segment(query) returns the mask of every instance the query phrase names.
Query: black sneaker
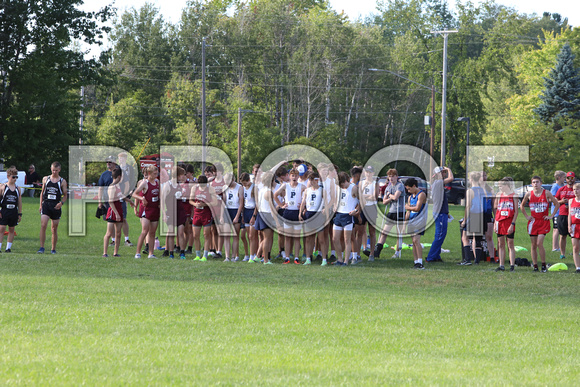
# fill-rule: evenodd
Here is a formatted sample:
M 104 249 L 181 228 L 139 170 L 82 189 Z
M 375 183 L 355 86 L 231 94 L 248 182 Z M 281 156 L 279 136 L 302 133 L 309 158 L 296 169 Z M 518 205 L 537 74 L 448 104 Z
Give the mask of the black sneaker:
M 472 262 L 468 260 L 464 260 L 466 261 L 462 261 L 460 264 L 460 265 L 465 266 L 473 265 L 472 264 Z
M 169 251 L 167 250 L 165 250 L 162 255 L 164 257 L 168 257 L 169 255 Z
M 4 251 L 7 253 L 11 253 L 11 249 L 9 248 L 8 248 Z
M 576 273 L 579 274 L 580 274 L 580 269 L 576 269 Z
M 537 267 L 538 266 L 534 267 L 533 271 L 535 272 L 539 272 L 539 268 Z
M 221 253 L 217 253 L 217 251 L 214 256 L 215 257 L 213 258 L 220 259 L 222 258 L 222 254 Z M 187 250 L 186 253 L 187 255 Z
M 510 272 L 514 272 L 515 270 L 515 266 L 511 265 L 510 266 Z
M 546 273 L 547 272 L 547 268 L 546 265 L 542 265 L 541 270 L 542 273 Z
M 496 272 L 505 271 L 505 267 L 504 266 L 500 266 L 495 269 Z
M 416 269 L 422 270 L 424 269 L 424 265 L 421 263 L 415 263 L 413 268 Z
M 363 254 L 367 256 L 368 257 L 369 257 L 371 252 L 369 251 L 371 250 L 366 249 L 364 251 L 363 249 Z

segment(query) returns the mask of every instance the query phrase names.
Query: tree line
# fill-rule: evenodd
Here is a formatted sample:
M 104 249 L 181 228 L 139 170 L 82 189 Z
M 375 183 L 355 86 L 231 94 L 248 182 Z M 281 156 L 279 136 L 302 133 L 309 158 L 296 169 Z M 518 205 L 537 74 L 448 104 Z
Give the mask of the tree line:
M 545 79 L 574 82 L 574 74 L 558 78 L 557 63 L 566 45 L 570 72 L 579 66 L 574 56 L 580 49 L 579 34 L 561 14 L 527 15 L 489 0 L 478 5 L 459 1 L 453 13 L 445 0 L 389 0 L 378 3 L 376 15 L 355 21 L 331 8 L 325 0 L 189 1 L 178 23 L 169 23 L 151 3 L 117 15 L 110 6 L 89 14 L 76 10 L 81 0 L 63 0 L 58 10 L 43 2 L 7 1 L 0 16 L 2 45 L 0 117 L 0 145 L 5 162 L 24 166 L 31 162 L 48 166 L 54 158 L 66 163 L 68 144 L 113 145 L 130 151 L 133 155 L 157 153 L 161 144 L 201 145 L 202 109 L 202 45 L 205 37 L 207 144 L 221 148 L 235 161 L 237 152 L 238 108 L 246 110 L 242 122 L 242 162 L 244 172 L 282 144 L 308 144 L 322 150 L 341 170 L 364 162 L 377 150 L 392 144 L 410 144 L 430 152 L 430 128 L 424 125 L 424 115 L 431 115 L 431 85 L 435 87 L 435 160 L 439 161 L 440 143 L 443 38 L 432 31 L 455 28 L 460 32 L 449 35 L 448 58 L 446 162 L 459 177 L 465 169 L 465 124 L 457 121 L 460 116 L 471 118 L 470 144 L 530 145 L 530 164 L 496 164 L 487 171 L 492 179 L 509 175 L 526 181 L 535 173 L 550 181 L 554 168 L 580 170 L 580 158 L 577 154 L 578 120 L 578 89 L 565 107 L 545 105 L 551 101 L 547 91 L 556 88 Z M 107 33 L 112 46 L 97 59 L 85 60 L 77 40 L 98 45 Z M 397 163 L 402 174 L 418 174 L 411 163 Z M 113 20 L 111 30 L 102 22 Z M 83 111 L 82 132 L 78 114 Z

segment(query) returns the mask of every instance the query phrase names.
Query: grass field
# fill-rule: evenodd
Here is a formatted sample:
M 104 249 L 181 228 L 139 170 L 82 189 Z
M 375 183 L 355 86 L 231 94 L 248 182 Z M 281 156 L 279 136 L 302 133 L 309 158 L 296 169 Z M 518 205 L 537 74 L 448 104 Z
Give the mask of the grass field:
M 0 385 L 216 385 L 577 385 L 579 377 L 580 344 L 580 276 L 574 273 L 571 255 L 564 259 L 571 269 L 567 272 L 533 273 L 531 268 L 517 268 L 515 272 L 494 273 L 495 266 L 487 263 L 469 267 L 455 266 L 460 259 L 458 220 L 451 223 L 444 247 L 452 252 L 443 256 L 445 263 L 428 265 L 425 271 L 412 270 L 412 253 L 405 250 L 401 260 L 388 259 L 392 252 L 383 251 L 381 260 L 349 267 L 281 265 L 268 266 L 212 261 L 205 263 L 165 259 L 133 259 L 134 248 L 121 247 L 122 258 L 101 258 L 105 224 L 92 216 L 95 207 L 89 207 L 88 235 L 81 238 L 67 238 L 67 215 L 62 219 L 57 255 L 37 255 L 39 226 L 38 201 L 25 198 L 24 216 L 11 254 L 0 253 Z M 530 248 L 522 216 L 516 230 L 516 245 Z M 138 231 L 138 219 L 130 215 L 131 238 L 135 243 Z M 462 207 L 451 206 L 454 218 L 461 218 Z M 549 253 L 548 264 L 559 261 L 557 253 Z M 430 228 L 422 241 L 431 242 L 434 231 Z M 531 258 L 525 251 L 517 256 Z

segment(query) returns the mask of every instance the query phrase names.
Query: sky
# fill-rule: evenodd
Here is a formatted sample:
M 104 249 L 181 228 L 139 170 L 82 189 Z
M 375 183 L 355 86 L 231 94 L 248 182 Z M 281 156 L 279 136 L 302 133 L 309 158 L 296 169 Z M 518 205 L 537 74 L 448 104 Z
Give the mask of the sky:
M 541 15 L 545 12 L 558 13 L 569 19 L 569 23 L 575 26 L 580 25 L 580 2 L 573 0 L 496 0 L 496 3 L 512 7 L 523 13 L 531 14 L 534 13 Z M 376 11 L 377 0 L 330 0 L 331 7 L 339 12 L 343 10 L 352 20 L 356 20 L 360 16 L 366 16 Z M 165 18 L 173 23 L 177 22 L 180 17 L 182 9 L 186 6 L 187 0 L 149 0 L 149 2 L 154 4 L 158 7 Z M 132 7 L 138 8 L 144 4 L 147 0 L 115 0 L 115 5 L 121 12 Z M 95 10 L 103 5 L 113 1 L 101 0 L 85 0 L 84 10 Z M 456 0 L 449 0 L 449 4 L 454 6 Z M 475 3 L 480 3 L 480 0 L 471 0 Z
M 573 26 L 580 26 L 580 1 L 576 0 L 496 0 L 496 3 L 515 8 L 521 13 L 542 15 L 543 12 L 558 13 L 564 17 L 568 17 L 569 23 Z M 182 9 L 186 6 L 188 0 L 85 0 L 84 4 L 82 8 L 87 11 L 93 11 L 97 10 L 105 4 L 110 3 L 114 1 L 114 5 L 119 9 L 119 16 L 124 11 L 133 7 L 137 9 L 147 2 L 152 3 L 160 10 L 166 20 L 172 23 L 177 23 L 180 18 Z M 378 13 L 376 9 L 377 0 L 330 0 L 331 7 L 338 12 L 344 11 L 352 21 L 373 13 Z M 448 0 L 453 9 L 456 0 Z M 476 4 L 482 2 L 481 0 L 471 0 Z

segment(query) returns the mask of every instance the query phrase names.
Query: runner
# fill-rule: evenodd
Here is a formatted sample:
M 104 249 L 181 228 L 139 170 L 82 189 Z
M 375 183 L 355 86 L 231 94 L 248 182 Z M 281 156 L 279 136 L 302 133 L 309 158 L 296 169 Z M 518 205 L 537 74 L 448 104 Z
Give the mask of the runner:
M 564 186 L 566 182 L 566 172 L 559 170 L 554 172 L 554 176 L 555 182 L 552 184 L 550 192 L 554 197 L 560 188 Z M 553 224 L 552 239 L 552 252 L 560 251 L 559 242 L 559 233 L 557 224 L 557 220 L 559 213 L 559 208 L 555 213 L 552 223 Z M 552 205 L 552 212 L 554 209 L 554 205 Z
M 364 170 L 365 179 L 364 180 L 361 187 L 361 202 L 363 210 L 361 214 L 364 223 L 368 223 L 367 229 L 370 242 L 370 246 L 375 246 L 376 242 L 376 231 L 375 227 L 377 216 L 377 200 L 379 193 L 379 188 L 374 175 L 374 168 L 369 164 Z M 368 258 L 369 263 L 374 261 L 374 250 L 372 253 L 365 245 L 365 249 L 363 252 Z
M 564 259 L 566 251 L 566 238 L 569 234 L 568 219 L 568 205 L 570 199 L 574 198 L 573 186 L 575 182 L 575 173 L 571 171 L 566 174 L 566 185 L 560 188 L 557 192 L 555 196 L 560 205 L 558 219 L 557 218 L 558 231 L 560 235 L 560 259 Z
M 574 263 L 576 267 L 576 273 L 580 275 L 580 205 L 580 183 L 574 183 L 573 189 L 575 197 L 569 200 L 568 205 L 569 205 L 570 215 L 568 219 L 569 234 L 571 235 L 573 247 L 573 255 Z
M 250 174 L 246 173 L 242 173 L 240 180 L 243 187 L 243 200 L 244 204 L 243 219 L 244 228 L 240 232 L 240 237 L 244 245 L 245 253 L 244 262 L 253 261 L 250 263 L 259 262 L 259 258 L 256 256 L 258 248 L 258 233 L 254 226 L 249 223 L 255 211 L 256 204 L 255 193 L 255 185 L 251 181 Z M 253 173 L 256 177 L 257 171 Z
M 198 177 L 197 183 L 193 185 L 191 192 L 192 192 L 190 203 L 194 207 L 193 214 L 192 224 L 196 256 L 193 261 L 199 261 L 206 262 L 211 248 L 212 225 L 213 223 L 212 218 L 213 216 L 211 208 L 218 205 L 218 201 L 217 196 L 208 181 L 208 177 L 203 175 Z M 204 250 L 202 255 L 201 251 L 201 230 L 202 226 L 204 237 Z
M 108 257 L 108 251 L 109 241 L 111 237 L 115 237 L 114 244 L 114 257 L 119 257 L 119 249 L 121 242 L 121 237 L 124 221 L 124 215 L 122 203 L 127 202 L 134 204 L 124 195 L 123 195 L 121 186 L 123 171 L 120 166 L 116 166 L 112 171 L 112 180 L 107 189 L 107 196 L 109 203 L 106 216 L 107 228 L 104 238 L 104 242 L 103 257 Z
M 405 183 L 405 187 L 409 194 L 408 202 L 405 206 L 406 211 L 405 220 L 408 221 L 407 231 L 412 237 L 414 264 L 414 269 L 424 269 L 422 257 L 423 250 L 420 240 L 422 235 L 424 235 L 427 218 L 427 197 L 425 192 L 418 187 L 418 181 L 414 178 L 409 178 Z
M 300 208 L 299 221 L 305 221 L 311 219 L 308 231 L 315 231 L 305 237 L 305 246 L 304 251 L 308 254 L 304 264 L 308 265 L 312 264 L 314 247 L 317 235 L 321 244 L 321 249 L 324 257 L 321 265 L 326 267 L 327 263 L 326 256 L 328 248 L 325 238 L 325 229 L 323 209 L 323 189 L 319 184 L 319 174 L 315 172 L 309 173 L 309 183 L 307 189 L 303 191 L 303 196 Z M 320 222 L 320 228 L 314 225 Z
M 256 208 L 254 209 L 254 213 L 249 223 L 254 226 L 260 235 L 260 240 L 262 241 L 258 249 L 258 254 L 262 253 L 265 265 L 271 265 L 271 250 L 273 242 L 273 229 L 268 225 L 267 220 L 271 224 L 275 224 L 274 210 L 272 202 L 273 194 L 273 189 L 276 184 L 273 173 L 269 172 L 265 172 L 262 176 L 262 180 L 260 180 L 266 184 L 260 184 Z
M 534 176 L 531 182 L 533 190 L 526 193 L 520 205 L 521 212 L 528 221 L 528 231 L 531 241 L 531 256 L 535 273 L 539 271 L 538 266 L 538 251 L 542 264 L 541 269 L 542 273 L 547 271 L 544 243 L 545 235 L 550 232 L 550 221 L 558 210 L 560 205 L 550 192 L 542 188 L 542 179 L 538 176 Z M 526 205 L 529 201 L 531 216 L 527 214 Z M 550 214 L 550 203 L 552 203 Z
M 239 262 L 239 238 L 241 225 L 243 221 L 244 197 L 244 192 L 243 187 L 234 180 L 232 174 L 227 174 L 223 179 L 230 182 L 228 186 L 223 193 L 223 197 L 226 207 L 227 212 L 224 212 L 224 220 L 231 228 L 232 226 L 235 233 L 231 241 L 229 236 L 224 237 L 225 253 L 226 257 L 223 262 Z
M 149 248 L 148 253 L 148 258 L 157 258 L 154 254 L 155 236 L 160 216 L 159 196 L 160 190 L 160 184 L 157 178 L 158 174 L 158 169 L 154 164 L 147 166 L 147 179 L 140 182 L 138 186 L 131 196 L 134 198 L 141 201 L 142 205 L 142 210 L 140 214 L 142 229 L 141 233 L 138 239 L 135 257 L 137 259 L 141 258 L 140 252 L 144 242 L 147 238 Z
M 180 253 L 180 259 L 185 259 L 185 248 L 187 239 L 185 229 L 188 228 L 188 218 L 191 219 L 191 206 L 188 199 L 189 193 L 188 191 L 189 187 L 186 181 L 187 177 L 184 169 L 180 167 L 175 168 L 176 178 L 176 184 L 175 187 L 170 179 L 163 187 L 165 202 L 163 208 L 164 219 L 167 224 L 169 232 L 167 236 L 166 248 L 162 256 L 168 256 L 174 259 L 174 251 L 178 246 Z M 177 235 L 177 246 L 175 245 Z
M 289 173 L 290 181 L 281 185 L 275 193 L 275 200 L 278 207 L 284 209 L 283 218 L 290 222 L 284 222 L 285 244 L 285 251 L 287 255 L 283 264 L 288 264 L 294 256 L 294 264 L 300 264 L 299 254 L 300 252 L 300 232 L 302 228 L 302 224 L 292 224 L 291 222 L 299 222 L 299 212 L 302 199 L 302 193 L 305 187 L 298 182 L 299 172 L 294 168 Z M 284 204 L 279 200 L 278 196 L 284 197 Z
M 333 225 L 333 233 L 334 245 L 337 251 L 337 260 L 335 263 L 336 266 L 348 265 L 348 261 L 352 248 L 351 238 L 354 225 L 353 215 L 357 213 L 356 207 L 358 203 L 358 192 L 354 184 L 350 183 L 350 178 L 348 174 L 341 171 L 338 175 L 338 181 L 340 189 L 337 210 Z M 342 251 L 344 245 L 344 255 Z
M 0 184 L 0 253 L 2 250 L 2 245 L 6 227 L 8 227 L 8 235 L 6 248 L 5 252 L 10 254 L 15 234 L 15 227 L 22 220 L 22 202 L 20 188 L 15 184 L 18 177 L 18 170 L 13 166 L 12 166 L 6 170 L 8 181 L 6 184 Z
M 389 182 L 384 194 L 383 201 L 384 206 L 390 205 L 389 211 L 386 216 L 387 220 L 386 224 L 382 228 L 380 237 L 375 247 L 374 254 L 374 259 L 379 258 L 380 254 L 387 237 L 393 226 L 397 226 L 397 240 L 395 253 L 391 258 L 400 258 L 402 246 L 402 236 L 404 229 L 405 209 L 405 189 L 403 183 L 399 181 L 397 169 L 390 169 L 387 172 Z
M 504 177 L 499 182 L 500 192 L 495 201 L 495 209 L 496 207 L 495 217 L 494 230 L 498 237 L 498 244 L 499 266 L 495 271 L 505 271 L 506 239 L 509 251 L 510 269 L 513 273 L 515 269 L 515 248 L 514 243 L 515 227 L 518 214 L 518 203 L 519 199 L 517 195 L 513 190 L 513 179 L 510 177 Z
M 360 253 L 363 241 L 363 234 L 366 237 L 365 229 L 366 219 L 362 217 L 362 214 L 360 202 L 357 197 L 356 213 L 353 216 L 354 221 L 353 232 L 351 236 L 352 251 L 351 252 L 350 263 L 355 264 L 361 262 Z M 359 190 L 358 186 L 360 182 L 361 175 L 363 171 L 363 168 L 359 166 L 355 166 L 350 170 L 351 178 L 351 183 L 355 185 L 355 190 Z M 366 244 L 366 238 L 364 239 Z
M 51 229 L 52 233 L 51 244 L 51 254 L 56 254 L 56 246 L 58 238 L 58 227 L 62 212 L 62 207 L 67 199 L 67 182 L 59 174 L 61 170 L 61 165 L 58 161 L 51 164 L 51 175 L 44 177 L 40 199 L 40 206 L 39 211 L 41 215 L 40 247 L 37 253 L 44 254 L 45 248 L 46 230 L 50 219 L 51 223 Z
M 485 221 L 484 210 L 485 192 L 482 187 L 482 172 L 476 171 L 470 173 L 471 188 L 466 192 L 466 202 L 464 219 L 460 226 L 465 229 L 466 237 L 471 241 L 471 246 L 463 244 L 464 258 L 459 264 L 464 266 L 471 265 L 474 261 L 477 265 L 483 258 L 482 242 L 487 229 L 487 222 Z

